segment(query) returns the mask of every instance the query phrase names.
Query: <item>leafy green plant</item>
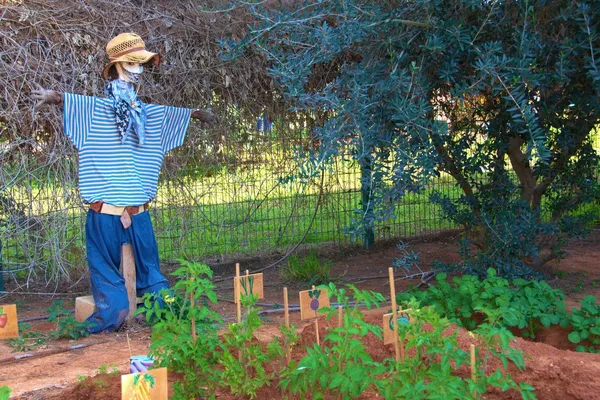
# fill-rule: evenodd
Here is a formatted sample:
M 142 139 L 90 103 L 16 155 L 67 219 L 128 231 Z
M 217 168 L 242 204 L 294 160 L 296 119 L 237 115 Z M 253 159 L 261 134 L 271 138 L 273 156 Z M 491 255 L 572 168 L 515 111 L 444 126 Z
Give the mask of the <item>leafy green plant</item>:
M 174 399 L 185 399 L 196 397 L 214 396 L 214 391 L 218 384 L 221 373 L 216 367 L 219 356 L 220 347 L 217 332 L 218 327 L 221 322 L 219 315 L 210 308 L 210 304 L 217 304 L 217 299 L 211 279 L 213 273 L 208 265 L 180 260 L 182 266 L 172 274 L 179 278 L 172 290 L 163 290 L 158 295 L 146 294 L 143 299 L 144 303 L 137 313 L 144 313 L 147 321 L 154 321 L 152 328 L 152 340 L 149 353 L 154 357 L 155 365 L 183 374 L 182 381 L 174 384 Z M 193 321 L 195 321 L 196 333 L 192 334 Z M 194 307 L 191 307 L 191 298 L 194 298 Z
M 11 389 L 7 386 L 3 386 L 1 387 L 0 388 L 0 400 L 8 400 L 11 392 Z
M 576 348 L 577 351 L 586 352 L 591 352 L 600 353 L 600 304 L 594 296 L 585 296 L 581 303 L 580 308 L 573 308 L 568 319 L 574 330 L 567 336 L 572 343 L 579 344 Z M 578 343 L 589 343 L 589 345 L 580 344 Z
M 54 301 L 50 307 L 46 311 L 49 313 L 48 320 L 57 324 L 55 329 L 51 333 L 51 338 L 56 339 L 61 338 L 78 339 L 89 335 L 88 328 L 91 323 L 84 321 L 80 322 L 75 320 L 74 315 L 63 307 L 63 301 Z
M 324 284 L 329 282 L 330 280 L 329 276 L 332 263 L 327 260 L 323 260 L 313 251 L 311 251 L 308 256 L 301 259 L 296 255 L 290 257 L 285 268 L 282 272 L 283 281 L 304 283 L 310 285 Z
M 117 367 L 115 363 L 112 363 L 109 365 L 102 363 L 99 367 L 97 373 L 100 374 L 106 374 L 110 376 L 116 376 L 120 374 L 120 372 Z M 111 368 L 110 373 L 109 371 L 109 367 Z
M 381 327 L 368 324 L 364 320 L 363 313 L 358 309 L 359 305 L 368 307 L 377 306 L 385 300 L 381 294 L 367 291 L 361 291 L 352 285 L 347 286 L 352 291 L 355 303 L 351 306 L 345 288 L 339 289 L 331 282 L 328 286 L 322 286 L 318 288 L 326 288 L 330 297 L 336 297 L 338 304 L 343 304 L 345 309 L 343 325 L 329 330 L 325 337 L 323 346 L 315 345 L 307 348 L 307 355 L 297 363 L 291 362 L 280 383 L 283 388 L 294 394 L 299 394 L 303 397 L 309 394 L 315 399 L 323 399 L 327 393 L 336 398 L 355 398 L 375 384 L 377 377 L 383 370 L 382 366 L 374 362 L 360 339 L 371 333 L 381 338 L 382 332 Z M 338 312 L 333 308 L 323 308 L 319 312 L 326 312 L 329 320 Z
M 93 385 L 99 390 L 103 390 L 109 387 L 109 385 L 107 381 L 102 378 L 97 378 L 93 381 Z
M 408 293 L 399 294 L 397 298 L 400 303 L 408 301 L 413 295 L 422 306 L 432 306 L 439 314 L 468 329 L 475 329 L 479 322 L 478 317 L 484 317 L 488 311 L 499 310 L 503 311 L 498 323 L 508 328 L 518 328 L 524 337 L 535 338 L 540 327 L 559 324 L 566 314 L 564 303 L 564 293 L 551 287 L 544 281 L 517 279 L 510 281 L 497 275 L 495 269 L 490 268 L 487 272 L 487 278 L 481 279 L 472 275 L 465 275 L 453 278 L 452 283 L 448 282 L 448 274 L 442 273 L 436 276 L 437 285 L 431 287 L 425 291 L 412 291 Z
M 13 352 L 23 352 L 30 351 L 41 345 L 45 344 L 49 339 L 48 335 L 40 331 L 36 330 L 32 330 L 32 325 L 25 323 L 19 323 L 19 336 L 8 340 L 8 344 L 13 350 Z
M 278 339 L 274 338 L 265 348 L 258 342 L 254 340 L 254 333 L 261 325 L 261 320 L 258 314 L 258 310 L 255 306 L 257 296 L 241 294 L 240 298 L 246 314 L 240 324 L 229 324 L 229 331 L 224 334 L 219 361 L 224 370 L 221 376 L 222 384 L 230 389 L 233 395 L 255 397 L 258 390 L 272 381 L 276 369 L 274 364 L 277 359 L 281 360 L 284 354 L 282 347 Z M 273 372 L 267 372 L 269 363 L 272 367 Z
M 519 368 L 524 367 L 522 353 L 509 347 L 510 332 L 500 326 L 482 324 L 476 331 L 477 337 L 483 340 L 484 346 L 479 352 L 476 365 L 477 373 L 475 379 L 463 378 L 455 373 L 456 369 L 469 364 L 469 356 L 457 343 L 458 330 L 448 334 L 451 324 L 449 320 L 440 316 L 433 307 L 420 308 L 416 301 L 410 301 L 409 305 L 412 319 L 410 324 L 399 325 L 399 335 L 405 342 L 406 352 L 415 354 L 398 363 L 391 359 L 385 360 L 386 371 L 376 383 L 381 395 L 386 399 L 454 399 L 481 398 L 481 394 L 486 393 L 488 386 L 518 390 L 524 399 L 535 399 L 530 385 L 516 383 L 499 369 L 486 376 L 485 372 L 489 359 L 496 358 L 501 360 L 506 368 L 510 360 Z

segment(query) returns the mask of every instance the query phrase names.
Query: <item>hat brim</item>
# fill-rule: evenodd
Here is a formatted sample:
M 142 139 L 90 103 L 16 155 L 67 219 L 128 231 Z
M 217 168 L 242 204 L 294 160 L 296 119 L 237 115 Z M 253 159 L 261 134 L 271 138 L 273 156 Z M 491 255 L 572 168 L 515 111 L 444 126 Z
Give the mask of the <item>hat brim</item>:
M 110 60 L 110 61 L 105 67 L 102 72 L 102 76 L 104 79 L 108 79 L 110 74 L 110 70 L 116 63 L 121 62 L 130 62 L 142 64 L 146 64 L 150 63 L 158 67 L 161 61 L 161 57 L 159 54 L 150 52 L 145 50 L 138 50 L 133 52 L 126 54 Z

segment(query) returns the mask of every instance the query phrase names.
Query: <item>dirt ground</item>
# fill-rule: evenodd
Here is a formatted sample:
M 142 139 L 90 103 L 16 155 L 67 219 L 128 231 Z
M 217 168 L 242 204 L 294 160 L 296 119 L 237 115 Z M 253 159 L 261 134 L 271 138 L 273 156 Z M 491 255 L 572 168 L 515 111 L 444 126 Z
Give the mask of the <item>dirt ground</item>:
M 13 359 L 25 353 L 12 353 L 12 349 L 4 342 L 0 342 L 0 386 L 7 385 L 13 390 L 13 397 L 21 399 L 120 399 L 120 377 L 102 376 L 97 377 L 111 389 L 98 392 L 98 387 L 90 384 L 78 384 L 78 377 L 97 376 L 101 365 L 113 365 L 122 373 L 127 373 L 129 356 L 146 354 L 150 341 L 150 328 L 136 325 L 114 334 L 101 334 L 75 341 L 61 340 L 49 343 L 29 353 L 38 356 Z M 566 332 L 557 329 L 541 332 L 536 343 L 517 338 L 512 345 L 524 351 L 527 355 L 525 372 L 510 371 L 517 381 L 525 381 L 535 386 L 538 399 L 600 399 L 600 354 L 577 353 L 567 349 L 573 348 L 565 338 Z M 586 238 L 571 241 L 568 246 L 568 257 L 554 264 L 556 277 L 549 280 L 550 284 L 567 292 L 567 308 L 574 307 L 587 293 L 600 297 L 600 231 L 596 230 Z M 394 258 L 402 256 L 394 243 L 382 243 L 369 250 L 351 249 L 325 255 L 334 262 L 331 275 L 339 282 L 351 282 L 364 289 L 372 289 L 389 296 L 387 270 Z M 87 291 L 87 284 L 84 279 L 76 285 L 59 289 L 59 296 L 10 295 L 0 298 L 0 303 L 19 303 L 19 320 L 45 315 L 44 309 L 56 300 L 73 301 L 76 296 Z M 416 268 L 407 274 L 430 271 L 433 260 L 458 261 L 456 237 L 449 236 L 433 240 L 426 240 L 410 243 L 409 249 L 419 254 L 421 271 Z M 282 304 L 282 283 L 278 269 L 265 270 L 265 304 Z M 227 279 L 217 285 L 220 298 L 218 309 L 225 321 L 233 321 L 235 314 L 231 280 Z M 265 325 L 259 332 L 258 339 L 267 342 L 276 334 L 284 316 L 280 313 L 268 313 Z M 302 323 L 297 312 L 290 314 L 291 320 L 302 332 L 302 343 L 309 344 L 314 336 L 314 326 Z M 400 292 L 421 283 L 421 277 L 410 277 L 397 273 L 396 291 Z M 393 356 L 393 347 L 374 343 L 367 343 L 376 359 Z M 215 265 L 216 277 L 228 277 L 234 269 L 234 263 Z M 271 260 L 247 260 L 241 267 L 252 271 L 269 264 Z M 520 398 L 516 393 L 491 392 L 484 397 L 491 399 L 507 399 Z M 298 303 L 298 291 L 307 288 L 289 285 L 290 307 Z M 461 329 L 458 342 L 467 349 L 473 338 Z M 36 330 L 51 329 L 52 325 L 45 321 L 30 322 Z M 279 398 L 277 389 L 267 389 L 258 398 Z M 46 354 L 72 345 L 86 345 L 82 348 L 53 354 Z M 368 317 L 375 321 L 381 320 L 376 313 Z M 378 398 L 376 393 L 363 398 Z M 48 288 L 39 288 L 39 292 L 48 292 Z M 366 340 L 379 341 L 374 337 Z M 323 337 L 326 328 L 323 323 Z M 300 346 L 296 351 L 303 351 Z M 224 395 L 219 398 L 230 398 Z

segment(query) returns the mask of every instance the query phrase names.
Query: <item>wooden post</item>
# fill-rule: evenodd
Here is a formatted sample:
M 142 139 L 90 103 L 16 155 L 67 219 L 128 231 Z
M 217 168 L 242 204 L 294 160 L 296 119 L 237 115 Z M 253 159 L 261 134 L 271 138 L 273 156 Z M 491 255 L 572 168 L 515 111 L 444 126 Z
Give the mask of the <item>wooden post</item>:
M 389 273 L 390 294 L 391 298 L 393 318 L 394 324 L 394 341 L 396 360 L 397 362 L 400 361 L 400 353 L 398 332 L 397 309 L 396 299 L 395 294 L 395 285 L 393 267 L 389 267 L 388 271 Z
M 237 324 L 241 323 L 241 306 L 240 275 L 240 267 L 239 263 L 236 263 L 236 278 L 235 282 L 236 282 L 234 290 L 234 296 L 237 296 Z
M 284 305 L 284 314 L 285 326 L 288 330 L 290 328 L 289 315 L 289 307 L 288 292 L 287 287 L 283 287 Z M 290 345 L 286 337 L 285 344 L 285 350 L 286 358 L 288 365 L 291 361 L 291 352 Z
M 136 272 L 134 256 L 131 244 L 123 244 L 122 249 L 121 259 L 122 271 L 125 282 L 129 305 L 129 312 L 126 318 L 127 321 L 131 321 L 135 317 L 135 313 L 137 308 L 136 283 Z
M 315 324 L 315 328 L 317 345 L 321 346 L 320 345 L 320 340 L 319 329 L 318 318 L 318 314 L 317 314 L 314 322 Z M 313 284 L 312 288 L 313 292 L 315 290 L 315 286 Z M 316 314 L 316 311 L 315 312 Z
M 338 306 L 338 327 L 342 327 L 343 326 L 343 322 L 344 316 L 343 306 L 339 305 L 341 306 Z
M 287 287 L 283 287 L 284 303 L 284 312 L 285 324 L 286 328 L 290 328 L 289 319 L 289 308 L 288 291 Z
M 474 382 L 476 382 L 476 365 L 475 350 L 475 346 L 474 344 L 470 344 L 470 361 L 471 373 L 471 377 Z M 478 396 L 477 390 L 475 390 L 473 394 L 473 398 L 477 398 Z
M 192 316 L 191 325 L 192 323 L 192 335 L 194 346 L 196 343 L 197 338 L 196 325 L 196 321 L 195 316 Z M 190 294 L 190 312 L 194 312 L 195 303 L 194 296 L 194 291 L 192 290 Z M 193 282 L 195 277 L 191 277 L 191 282 Z

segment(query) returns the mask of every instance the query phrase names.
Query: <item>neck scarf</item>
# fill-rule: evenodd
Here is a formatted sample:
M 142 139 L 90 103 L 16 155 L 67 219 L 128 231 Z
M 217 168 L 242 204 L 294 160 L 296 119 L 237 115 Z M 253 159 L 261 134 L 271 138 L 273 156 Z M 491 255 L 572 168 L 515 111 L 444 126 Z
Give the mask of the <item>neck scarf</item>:
M 134 84 L 120 79 L 116 79 L 106 84 L 104 91 L 108 98 L 113 100 L 113 105 L 116 117 L 116 122 L 121 138 L 121 142 L 125 143 L 130 132 L 133 129 L 137 135 L 139 144 L 143 145 L 145 141 L 146 108 L 137 95 Z M 139 74 L 131 74 L 134 81 L 139 80 Z

